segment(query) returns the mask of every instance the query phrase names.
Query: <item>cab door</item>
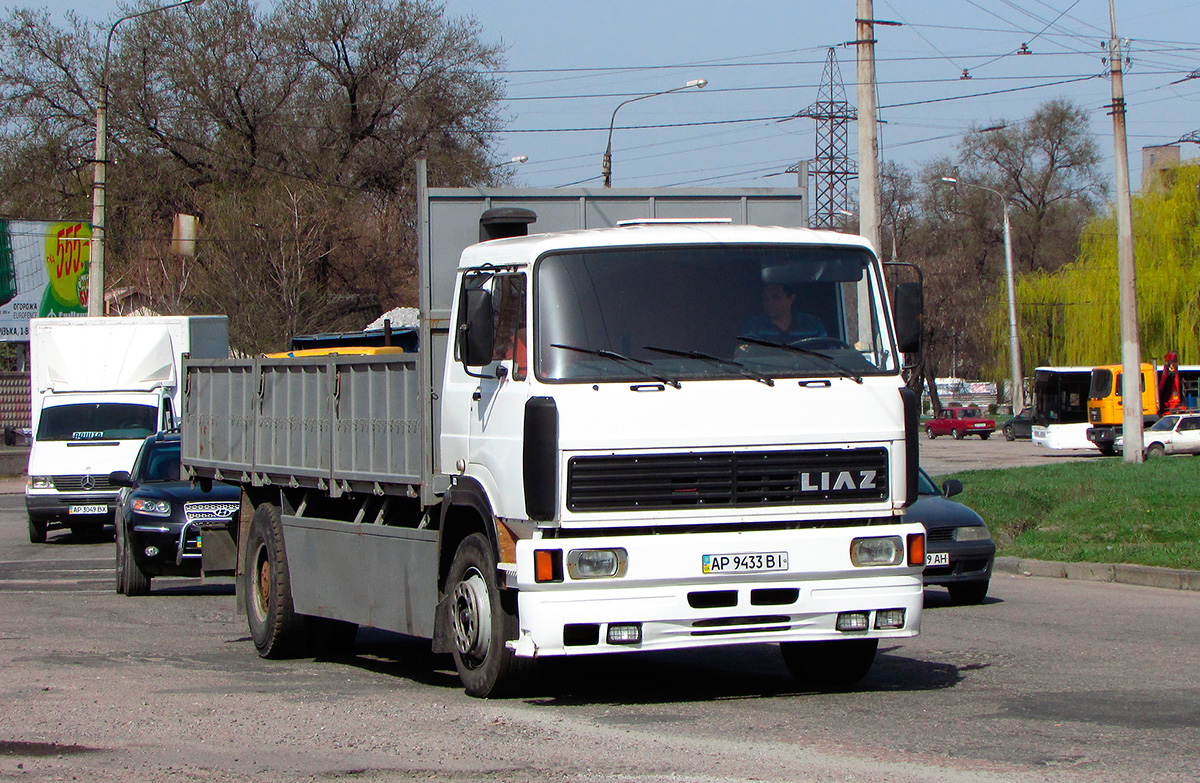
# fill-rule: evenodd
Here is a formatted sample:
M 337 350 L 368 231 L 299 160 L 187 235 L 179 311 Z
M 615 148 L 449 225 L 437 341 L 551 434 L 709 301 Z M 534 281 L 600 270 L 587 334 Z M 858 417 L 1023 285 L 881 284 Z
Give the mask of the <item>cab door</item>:
M 481 287 L 490 290 L 494 315 L 493 360 L 476 374 L 477 386 L 473 392 L 468 427 L 468 472 L 476 476 L 488 489 L 494 512 L 501 517 L 524 518 L 523 451 L 525 405 L 529 397 L 528 361 L 526 276 L 522 271 L 490 274 L 490 280 L 481 281 Z
M 1181 454 L 1200 454 L 1200 416 L 1185 416 L 1181 420 L 1174 434 L 1173 452 Z

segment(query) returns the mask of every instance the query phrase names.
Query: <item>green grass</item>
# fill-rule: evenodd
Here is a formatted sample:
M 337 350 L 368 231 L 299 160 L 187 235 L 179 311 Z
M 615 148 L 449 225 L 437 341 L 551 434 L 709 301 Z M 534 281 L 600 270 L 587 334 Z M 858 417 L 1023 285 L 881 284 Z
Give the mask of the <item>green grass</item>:
M 1200 458 L 1180 456 L 1155 459 L 1141 465 L 1129 464 L 1120 459 L 1099 459 L 1035 467 L 966 471 L 938 477 L 938 483 L 949 477 L 961 479 L 966 490 L 954 498 L 976 510 L 987 523 L 997 544 L 998 555 L 1073 562 L 1123 563 L 1200 570 Z

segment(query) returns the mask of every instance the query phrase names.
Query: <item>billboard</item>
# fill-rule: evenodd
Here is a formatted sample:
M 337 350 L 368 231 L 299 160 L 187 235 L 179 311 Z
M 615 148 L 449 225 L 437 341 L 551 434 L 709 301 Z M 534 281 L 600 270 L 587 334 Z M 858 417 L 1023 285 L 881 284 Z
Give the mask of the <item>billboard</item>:
M 35 317 L 86 315 L 91 229 L 90 223 L 65 221 L 34 221 L 0 220 L 0 341 L 29 341 L 28 320 Z

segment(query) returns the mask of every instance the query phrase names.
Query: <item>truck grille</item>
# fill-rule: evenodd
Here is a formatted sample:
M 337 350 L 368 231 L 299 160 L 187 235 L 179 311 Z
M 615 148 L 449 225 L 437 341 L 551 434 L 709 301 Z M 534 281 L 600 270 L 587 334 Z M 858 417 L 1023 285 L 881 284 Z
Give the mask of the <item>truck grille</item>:
M 116 486 L 111 484 L 107 474 L 101 475 L 56 475 L 52 477 L 55 489 L 61 492 L 75 492 L 108 491 L 117 490 Z
M 881 501 L 888 499 L 888 451 L 883 448 L 847 450 L 764 451 L 572 457 L 568 462 L 567 508 L 572 511 L 610 511 L 644 509 L 757 507 Z

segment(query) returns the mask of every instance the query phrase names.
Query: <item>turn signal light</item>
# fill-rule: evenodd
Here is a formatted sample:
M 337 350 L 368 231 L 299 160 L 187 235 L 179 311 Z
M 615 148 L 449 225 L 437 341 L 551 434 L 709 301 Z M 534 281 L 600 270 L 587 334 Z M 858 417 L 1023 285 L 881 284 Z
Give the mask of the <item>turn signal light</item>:
M 925 566 L 925 536 L 922 532 L 916 534 L 911 534 L 907 536 L 908 551 L 908 566 Z
M 563 571 L 562 550 L 535 550 L 534 554 L 535 576 L 535 583 L 563 582 Z

